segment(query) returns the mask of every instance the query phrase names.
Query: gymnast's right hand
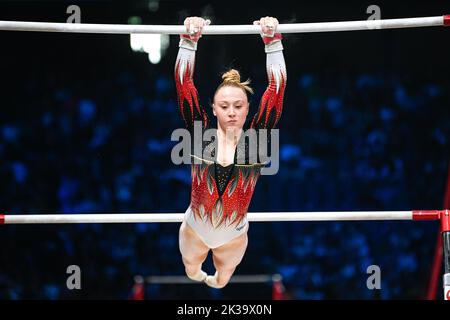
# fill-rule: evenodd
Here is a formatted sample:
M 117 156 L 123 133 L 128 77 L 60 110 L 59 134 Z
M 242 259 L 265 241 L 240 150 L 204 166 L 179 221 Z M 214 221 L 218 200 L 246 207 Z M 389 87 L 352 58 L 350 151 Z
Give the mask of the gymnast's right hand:
M 195 42 L 199 41 L 198 40 L 202 35 L 203 27 L 208 25 L 212 22 L 211 21 L 207 19 L 206 20 L 200 17 L 189 17 L 184 20 L 184 26 L 186 27 L 187 35 L 186 37 Z

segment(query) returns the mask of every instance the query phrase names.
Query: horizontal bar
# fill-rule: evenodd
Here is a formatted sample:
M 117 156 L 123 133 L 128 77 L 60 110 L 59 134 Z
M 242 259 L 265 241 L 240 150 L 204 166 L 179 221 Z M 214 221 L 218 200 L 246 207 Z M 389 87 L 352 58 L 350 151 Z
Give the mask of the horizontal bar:
M 141 283 L 144 281 L 148 284 L 195 284 L 200 283 L 190 279 L 186 276 L 146 276 L 148 277 L 143 277 L 138 280 L 135 279 L 136 282 Z M 270 283 L 274 280 L 272 275 L 236 275 L 231 278 L 230 283 Z
M 0 30 L 11 31 L 63 32 L 66 33 L 97 33 L 120 34 L 136 34 L 140 33 L 151 34 L 181 34 L 186 33 L 184 26 L 178 25 L 136 25 L 102 24 L 64 23 L 36 22 L 15 21 L 0 21 Z M 279 24 L 278 31 L 282 33 L 301 33 L 324 32 L 370 30 L 421 27 L 444 26 L 449 24 L 449 15 L 439 16 L 412 18 L 388 19 L 333 22 L 305 23 Z M 260 27 L 253 25 L 212 25 L 203 27 L 203 35 L 249 34 L 260 34 Z
M 61 214 L 40 214 L 0 215 L 0 223 L 7 224 L 61 224 L 84 223 L 151 223 L 182 222 L 184 213 L 133 213 L 121 214 L 117 213 L 93 214 Z M 261 222 L 278 221 L 351 221 L 374 220 L 413 220 L 413 216 L 422 211 L 342 211 L 340 212 L 250 212 L 247 216 L 249 221 Z M 421 218 L 425 220 L 427 216 L 429 220 L 439 219 L 439 211 L 426 211 L 427 215 Z M 435 212 L 435 215 L 431 215 L 430 212 Z

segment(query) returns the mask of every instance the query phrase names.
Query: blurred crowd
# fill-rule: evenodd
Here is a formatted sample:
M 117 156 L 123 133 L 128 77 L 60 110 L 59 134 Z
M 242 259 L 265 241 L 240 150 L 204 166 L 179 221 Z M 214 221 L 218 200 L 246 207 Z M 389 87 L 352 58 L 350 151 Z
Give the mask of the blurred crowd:
M 172 147 L 177 143 L 169 138 L 173 130 L 183 125 L 177 106 L 174 84 L 170 70 L 139 76 L 124 68 L 99 81 L 80 80 L 64 81 L 50 73 L 30 73 L 6 86 L 0 121 L 0 196 L 1 210 L 10 214 L 53 213 L 185 212 L 190 200 L 190 168 L 173 164 L 170 157 Z M 289 80 L 280 127 L 280 170 L 275 176 L 262 176 L 257 184 L 250 211 L 317 211 L 442 209 L 450 149 L 450 83 L 448 79 L 418 78 L 408 74 L 370 73 L 329 74 L 291 72 L 294 62 L 288 61 Z M 248 251 L 235 274 L 281 274 L 288 299 L 387 299 L 420 298 L 425 294 L 438 228 L 435 222 L 296 222 L 250 223 Z M 0 299 L 37 299 L 108 298 L 129 299 L 134 275 L 184 275 L 184 270 L 178 248 L 178 224 L 82 224 L 78 225 L 14 225 L 2 227 L 0 231 Z M 221 291 L 197 285 L 161 285 L 146 285 L 146 298 L 151 299 L 184 298 L 271 298 L 271 284 L 231 284 Z M 82 273 L 82 290 L 68 290 L 66 267 L 78 264 Z M 382 290 L 369 290 L 366 285 L 370 265 L 380 266 Z M 258 98 L 264 90 L 265 79 L 256 77 L 253 84 L 256 90 L 252 112 L 256 111 Z M 202 101 L 212 118 L 207 97 L 202 96 Z M 204 269 L 212 273 L 213 265 L 209 259 Z

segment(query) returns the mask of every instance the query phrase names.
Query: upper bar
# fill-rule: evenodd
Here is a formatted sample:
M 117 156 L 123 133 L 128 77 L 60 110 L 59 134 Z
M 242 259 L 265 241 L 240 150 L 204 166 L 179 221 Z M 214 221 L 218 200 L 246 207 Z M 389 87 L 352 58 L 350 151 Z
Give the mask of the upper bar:
M 130 25 L 108 24 L 59 23 L 37 22 L 10 21 L 0 21 L 0 30 L 17 31 L 61 32 L 78 33 L 98 33 L 121 34 L 135 34 L 139 33 L 152 34 L 182 34 L 186 32 L 184 26 L 178 25 Z M 334 22 L 304 23 L 280 24 L 277 30 L 281 33 L 300 33 L 368 30 L 439 26 L 448 26 L 449 22 L 449 15 L 442 16 L 411 18 L 389 19 Z M 203 27 L 203 35 L 247 34 L 260 34 L 260 26 L 250 25 L 212 25 Z
M 184 213 L 139 213 L 117 214 L 109 214 L 40 214 L 4 215 L 0 215 L 0 223 L 9 224 L 58 224 L 81 223 L 152 223 L 175 222 L 182 222 Z M 261 222 L 276 221 L 349 221 L 372 220 L 413 220 L 413 211 L 342 211 L 340 212 L 250 212 L 247 216 L 249 221 L 257 221 Z

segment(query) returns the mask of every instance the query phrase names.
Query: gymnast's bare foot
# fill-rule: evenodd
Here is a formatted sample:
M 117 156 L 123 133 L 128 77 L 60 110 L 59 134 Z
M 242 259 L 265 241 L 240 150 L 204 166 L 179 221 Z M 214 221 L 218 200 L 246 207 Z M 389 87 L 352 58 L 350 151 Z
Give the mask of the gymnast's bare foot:
M 217 272 L 213 275 L 215 276 L 207 276 L 205 280 L 205 283 L 209 286 L 213 288 L 220 289 L 226 286 L 227 283 L 223 284 L 219 284 L 217 280 L 218 273 Z
M 202 282 L 206 280 L 207 276 L 206 272 L 202 271 L 204 270 L 199 269 L 194 275 L 190 275 L 187 273 L 186 273 L 188 277 L 192 280 Z

